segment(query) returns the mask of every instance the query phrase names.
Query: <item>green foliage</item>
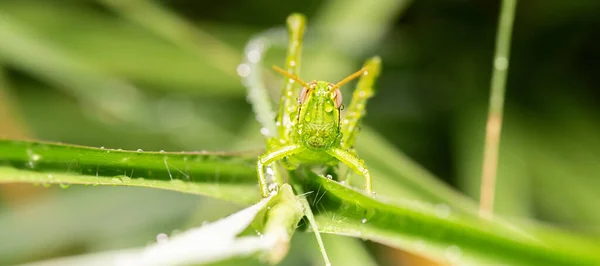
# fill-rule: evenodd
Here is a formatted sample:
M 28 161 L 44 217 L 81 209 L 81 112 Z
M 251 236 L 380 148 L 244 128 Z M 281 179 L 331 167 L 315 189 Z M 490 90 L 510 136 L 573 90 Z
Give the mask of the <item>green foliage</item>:
M 259 200 L 255 168 L 257 154 L 152 152 L 146 150 L 257 150 L 265 145 L 243 89 L 234 74 L 247 39 L 264 41 L 266 51 L 257 65 L 280 64 L 284 45 L 278 28 L 250 37 L 260 30 L 281 25 L 286 13 L 302 10 L 314 24 L 308 31 L 302 77 L 334 81 L 355 70 L 368 55 L 381 54 L 385 66 L 377 90 L 355 148 L 372 172 L 375 200 L 353 189 L 303 170 L 292 173 L 299 201 L 310 204 L 319 231 L 326 233 L 324 243 L 333 265 L 370 265 L 387 263 L 379 242 L 440 261 L 479 265 L 498 262 L 519 265 L 599 264 L 598 222 L 597 163 L 600 132 L 596 122 L 593 87 L 597 82 L 585 61 L 593 57 L 590 31 L 599 23 L 595 1 L 532 3 L 518 7 L 509 80 L 504 130 L 501 144 L 497 197 L 498 217 L 491 222 L 476 217 L 482 149 L 489 70 L 496 20 L 496 6 L 490 4 L 377 1 L 366 6 L 365 1 L 312 1 L 280 4 L 264 1 L 236 3 L 239 9 L 223 8 L 227 3 L 208 8 L 201 3 L 134 1 L 61 1 L 0 1 L 0 64 L 2 75 L 0 101 L 0 136 L 7 125 L 4 106 L 21 117 L 34 138 L 84 145 L 78 146 L 32 141 L 0 140 L 0 183 L 31 183 L 49 187 L 19 196 L 21 187 L 2 186 L 0 209 L 0 233 L 10 245 L 0 245 L 0 264 L 13 264 L 62 256 L 143 246 L 159 233 L 192 228 L 207 220 L 216 220 Z M 283 265 L 321 264 L 313 237 L 296 232 Z M 247 96 L 253 102 L 264 100 L 256 109 L 268 110 L 280 80 L 266 71 L 252 71 L 260 96 Z M 270 216 L 266 211 L 260 220 L 271 224 L 270 217 L 294 224 L 299 214 Z M 260 258 L 233 258 L 222 265 L 259 264 Z M 313 230 L 304 219 L 299 230 Z M 360 187 L 359 178 L 354 177 L 351 186 Z M 136 188 L 132 186 L 157 188 L 174 192 Z M 451 187 L 456 186 L 471 198 Z
M 577 263 L 591 264 L 600 263 L 597 255 L 600 250 L 599 243 L 580 246 L 579 242 L 554 234 L 562 242 L 540 242 L 536 236 L 509 229 L 505 225 L 477 218 L 467 214 L 454 213 L 450 206 L 443 204 L 433 205 L 422 202 L 391 201 L 385 198 L 374 199 L 351 188 L 309 172 L 293 177 L 302 184 L 304 191 L 311 191 L 307 199 L 316 214 L 316 220 L 319 230 L 326 233 L 353 236 L 403 248 L 437 258 L 476 264 L 498 262 L 517 265 L 567 265 Z M 150 187 L 210 196 L 238 203 L 249 203 L 257 198 L 254 169 L 242 155 L 196 153 L 174 153 L 112 150 L 45 143 L 2 141 L 0 157 L 6 166 L 0 168 L 0 181 L 5 182 L 21 182 L 43 184 L 73 184 L 118 185 Z M 289 215 L 290 206 L 281 205 L 281 210 L 277 207 L 270 208 L 264 225 L 255 226 L 268 232 L 271 224 L 282 224 L 279 220 L 300 219 Z M 291 209 L 300 208 L 301 203 L 291 203 Z M 279 261 L 283 255 L 279 254 L 272 260 Z M 290 236 L 295 228 L 289 229 Z
M 91 148 L 57 144 L 10 141 L 0 141 L 0 155 L 3 165 L 1 182 L 24 182 L 42 184 L 53 184 L 66 185 L 70 184 L 136 186 L 167 189 L 187 193 L 210 196 L 246 204 L 256 201 L 258 195 L 255 189 L 255 173 L 253 161 L 255 156 L 236 154 L 202 152 L 192 153 L 179 153 L 128 151 L 99 148 Z

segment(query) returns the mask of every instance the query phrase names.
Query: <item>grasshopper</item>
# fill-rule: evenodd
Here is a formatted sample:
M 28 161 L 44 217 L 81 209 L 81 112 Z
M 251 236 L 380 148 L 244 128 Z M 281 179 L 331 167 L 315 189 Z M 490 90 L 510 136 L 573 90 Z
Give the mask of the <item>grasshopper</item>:
M 268 140 L 266 153 L 259 157 L 257 164 L 258 179 L 262 196 L 266 197 L 277 188 L 268 185 L 264 167 L 282 159 L 287 168 L 294 169 L 301 165 L 322 165 L 335 168 L 340 162 L 364 177 L 364 188 L 369 195 L 373 195 L 372 190 L 372 178 L 363 160 L 359 159 L 353 147 L 358 130 L 358 125 L 365 114 L 365 110 L 368 99 L 374 95 L 374 82 L 380 72 L 381 61 L 379 57 L 373 57 L 366 61 L 361 69 L 336 83 L 315 80 L 310 82 L 303 81 L 297 75 L 299 70 L 305 19 L 302 15 L 294 14 L 288 18 L 289 41 L 285 66 L 283 69 L 276 66 L 272 68 L 287 78 L 283 85 L 276 123 L 277 129 L 277 136 Z M 343 108 L 341 86 L 359 77 L 358 84 L 351 101 L 343 117 L 341 112 Z M 297 91 L 301 91 L 295 100 L 293 95 L 298 95 Z M 303 86 L 298 90 L 297 85 Z

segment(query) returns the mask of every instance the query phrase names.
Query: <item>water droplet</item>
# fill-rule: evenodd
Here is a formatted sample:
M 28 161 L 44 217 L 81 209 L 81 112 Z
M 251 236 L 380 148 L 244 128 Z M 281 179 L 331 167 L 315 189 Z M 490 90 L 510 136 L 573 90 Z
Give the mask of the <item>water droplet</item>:
M 123 149 L 119 148 L 118 147 L 117 151 L 123 151 Z
M 293 60 L 289 62 L 289 65 L 293 67 L 296 66 L 296 62 Z
M 135 151 L 139 152 L 143 152 L 143 150 L 142 149 L 138 149 Z
M 252 50 L 248 52 L 247 56 L 248 60 L 252 63 L 256 63 L 260 61 L 261 57 L 260 51 L 258 50 Z
M 289 79 L 288 81 L 289 83 L 293 83 L 296 82 L 292 79 Z
M 345 186 L 346 184 L 347 186 L 347 180 L 343 180 L 339 182 L 340 184 Z
M 366 69 L 363 73 L 363 75 L 368 75 L 368 71 Z
M 367 221 L 366 217 L 365 219 L 364 217 L 361 221 L 361 223 L 365 224 Z
M 50 181 L 51 180 L 53 179 L 53 175 L 52 174 L 48 174 L 47 177 Z
M 372 192 L 372 197 L 376 197 L 377 196 L 376 192 Z
M 340 110 L 344 110 L 345 109 L 345 105 L 343 104 L 342 105 L 341 103 Z
M 327 174 L 326 177 L 327 179 L 332 180 L 333 178 L 333 176 L 331 174 Z
M 100 149 L 105 149 L 105 147 L 103 146 L 101 146 Z
M 494 61 L 494 67 L 499 70 L 506 70 L 508 67 L 508 63 L 509 65 L 508 59 L 505 57 L 496 57 Z
M 349 124 L 349 120 L 348 119 L 344 119 L 343 122 L 345 124 Z
M 328 113 L 332 112 L 334 108 L 333 107 L 331 104 L 326 104 L 324 108 L 324 110 Z
M 59 185 L 62 189 L 66 189 L 66 188 L 70 187 L 70 184 L 68 184 L 60 183 Z
M 240 64 L 236 69 L 238 75 L 243 78 L 248 77 L 251 71 L 251 70 L 250 66 L 247 64 Z
M 269 136 L 270 134 L 269 129 L 264 127 L 260 129 L 261 134 L 264 136 Z
M 265 171 L 267 175 L 273 176 L 275 174 L 273 169 L 271 167 L 267 167 Z
M 161 244 L 164 243 L 168 242 L 169 238 L 167 234 L 163 233 L 161 233 L 157 235 L 156 238 L 157 243 Z
M 460 247 L 459 247 L 455 245 L 452 245 L 447 248 L 446 249 L 444 253 L 447 259 L 452 262 L 456 262 L 461 259 L 460 258 L 462 254 Z
M 33 154 L 31 157 L 31 158 L 33 161 L 37 161 L 41 159 L 41 156 L 37 154 Z
M 437 204 L 435 207 L 435 212 L 438 217 L 443 218 L 447 218 L 450 216 L 451 212 L 451 210 L 449 206 L 445 204 Z
M 165 153 L 165 151 L 164 150 L 160 150 L 159 153 Z

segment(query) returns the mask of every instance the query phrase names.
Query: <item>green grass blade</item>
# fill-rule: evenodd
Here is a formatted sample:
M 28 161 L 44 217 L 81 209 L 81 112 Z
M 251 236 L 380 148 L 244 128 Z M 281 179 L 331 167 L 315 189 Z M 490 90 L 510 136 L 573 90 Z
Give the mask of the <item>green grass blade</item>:
M 295 189 L 299 196 L 297 196 L 298 200 L 301 204 L 303 208 L 304 215 L 306 218 L 312 231 L 315 236 L 317 243 L 319 251 L 324 261 L 325 265 L 330 266 L 331 264 L 330 260 L 328 255 L 317 224 L 312 210 L 309 202 L 304 194 L 302 187 L 299 185 L 295 185 Z
M 8 183 L 15 182 L 45 184 L 73 184 L 131 186 L 158 188 L 208 196 L 240 203 L 252 203 L 258 199 L 254 164 L 255 154 L 236 154 L 199 152 L 184 153 L 129 151 L 47 143 L 0 140 L 0 183 Z
M 236 76 L 235 68 L 239 61 L 240 53 L 233 48 L 222 42 L 218 39 L 206 33 L 195 27 L 190 23 L 175 14 L 170 12 L 164 7 L 160 6 L 152 1 L 145 0 L 132 2 L 127 2 L 116 0 L 97 0 L 100 2 L 120 13 L 125 17 L 143 26 L 147 29 L 187 50 L 199 55 L 201 58 L 205 58 L 208 63 L 226 74 L 231 78 Z
M 137 24 L 98 9 L 94 9 L 83 3 L 58 6 L 46 1 L 30 1 L 8 2 L 0 2 L 0 9 L 11 16 L 14 20 L 35 30 L 35 34 L 42 40 L 51 40 L 54 47 L 58 47 L 85 62 L 116 76 L 125 78 L 153 89 L 171 93 L 180 92 L 192 95 L 202 95 L 236 97 L 243 97 L 244 91 L 239 84 L 238 80 L 210 65 L 209 59 L 173 43 Z M 252 31 L 236 27 L 219 25 L 209 25 L 202 27 L 215 37 L 232 45 L 239 51 L 234 58 L 239 59 L 243 43 L 250 36 Z M 203 42 L 196 42 L 196 49 L 207 50 L 211 47 Z M 235 71 L 236 61 L 229 71 Z M 87 27 L 79 27 L 83 23 Z
M 137 125 L 153 130 L 157 130 L 153 115 L 159 113 L 160 99 L 149 97 L 140 89 L 125 81 L 107 74 L 68 52 L 52 45 L 29 31 L 10 15 L 3 12 L 0 16 L 0 45 L 0 57 L 9 65 L 31 74 L 36 77 L 53 85 L 76 98 L 85 109 L 90 108 L 91 112 L 99 117 L 107 117 L 119 122 Z M 191 131 L 205 130 L 214 143 L 225 143 L 235 138 L 234 134 L 220 125 L 201 116 L 195 115 L 191 123 L 185 129 Z M 165 128 L 157 128 L 176 138 L 182 133 Z M 174 108 L 170 111 L 173 117 L 190 115 Z
M 345 0 L 336 0 L 332 1 L 328 1 L 320 11 L 315 19 L 315 24 L 319 26 L 324 36 L 331 35 L 329 38 L 330 44 L 334 47 L 340 48 L 350 55 L 360 55 L 364 56 L 366 51 L 371 51 L 373 47 L 381 41 L 386 33 L 392 26 L 397 16 L 401 16 L 410 5 L 413 0 L 393 0 L 367 1 L 353 0 L 349 1 Z
M 584 245 L 570 237 L 563 237 L 561 233 L 553 233 L 549 230 L 544 230 L 546 236 L 540 239 L 552 239 L 552 241 L 537 240 L 516 233 L 495 222 L 479 218 L 474 215 L 465 215 L 448 208 L 441 209 L 436 206 L 415 201 L 408 201 L 392 203 L 374 199 L 355 190 L 331 180 L 311 174 L 306 180 L 308 186 L 307 191 L 319 190 L 326 194 L 319 195 L 312 207 L 320 212 L 315 216 L 321 232 L 351 236 L 378 242 L 428 256 L 434 259 L 458 264 L 477 265 L 493 263 L 507 265 L 595 265 L 600 263 L 600 245 L 597 241 L 587 240 Z
M 264 58 L 267 49 L 271 44 L 270 32 L 266 32 L 253 37 L 246 45 L 244 58 L 242 63 L 238 67 L 238 73 L 242 79 L 242 82 L 247 89 L 247 99 L 251 104 L 257 120 L 262 127 L 261 134 L 268 138 L 274 137 L 277 131 L 277 127 L 275 122 L 276 116 L 271 99 L 270 99 L 266 85 L 263 79 L 263 72 L 261 62 L 263 60 L 255 60 L 258 58 Z
M 496 179 L 501 130 L 502 126 L 504 100 L 509 61 L 511 38 L 517 0 L 503 0 L 498 27 L 496 39 L 496 48 L 493 65 L 494 67 L 491 82 L 490 103 L 488 113 L 484 151 L 481 180 L 480 205 L 480 212 L 482 216 L 491 216 L 493 212 Z
M 367 165 L 374 173 L 374 190 L 379 195 L 391 198 L 417 199 L 436 204 L 446 204 L 453 208 L 467 213 L 471 213 L 475 212 L 476 203 L 440 181 L 430 172 L 408 157 L 397 150 L 393 148 L 393 146 L 371 129 L 364 127 L 357 141 L 357 149 L 362 159 L 364 159 Z

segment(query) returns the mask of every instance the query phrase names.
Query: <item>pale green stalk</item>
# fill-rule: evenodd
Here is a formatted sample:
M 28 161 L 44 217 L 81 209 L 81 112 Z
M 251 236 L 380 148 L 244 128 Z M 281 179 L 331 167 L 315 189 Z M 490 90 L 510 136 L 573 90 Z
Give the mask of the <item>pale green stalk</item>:
M 501 131 L 506 79 L 508 71 L 511 36 L 517 0 L 503 0 L 498 27 L 496 39 L 496 49 L 494 57 L 493 70 L 491 85 L 490 101 L 486 132 L 484 156 L 482 169 L 482 173 L 480 203 L 480 214 L 483 216 L 490 216 L 493 211 L 493 207 L 496 173 L 497 175 L 498 154 Z

